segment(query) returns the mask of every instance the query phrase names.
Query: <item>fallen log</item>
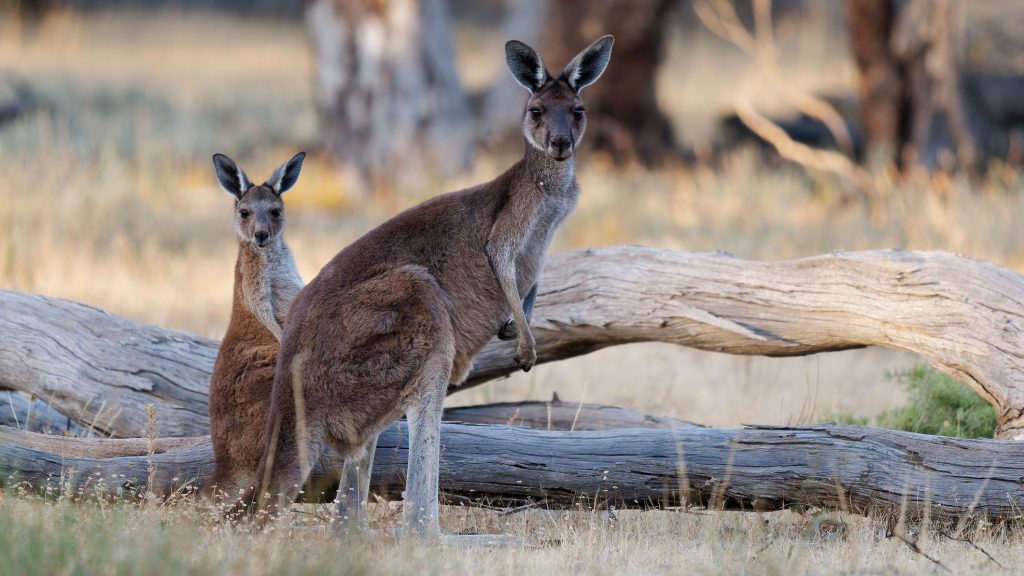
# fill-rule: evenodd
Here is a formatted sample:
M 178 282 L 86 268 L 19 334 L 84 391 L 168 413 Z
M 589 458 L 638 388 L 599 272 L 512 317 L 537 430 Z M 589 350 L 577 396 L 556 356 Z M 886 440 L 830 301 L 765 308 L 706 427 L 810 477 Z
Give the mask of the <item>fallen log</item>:
M 441 491 L 449 498 L 485 503 L 537 502 L 550 507 L 602 508 L 608 506 L 643 508 L 695 504 L 713 508 L 769 510 L 812 505 L 859 513 L 903 511 L 912 518 L 927 514 L 936 519 L 953 519 L 973 515 L 993 519 L 1021 519 L 1024 491 L 1024 444 L 989 440 L 964 440 L 850 426 L 756 427 L 739 430 L 708 429 L 633 429 L 575 432 L 542 431 L 508 426 L 444 423 L 442 430 Z M 41 435 L 0 427 L 0 477 L 25 489 L 77 495 L 116 494 L 132 499 L 144 492 L 149 470 L 148 443 L 146 439 L 88 440 Z M 213 471 L 209 437 L 171 440 L 158 444 L 153 458 L 154 492 L 163 496 L 192 485 Z M 375 494 L 397 499 L 404 485 L 407 451 L 405 422 L 398 422 L 382 434 L 377 448 L 372 484 Z M 315 469 L 305 496 L 331 498 L 339 463 L 325 457 Z
M 702 427 L 698 424 L 674 418 L 649 414 L 614 406 L 561 401 L 556 394 L 550 402 L 531 401 L 498 403 L 449 408 L 444 409 L 443 421 L 471 424 L 502 424 L 510 426 L 544 430 L 569 431 L 583 431 L 640 428 L 676 429 Z
M 0 425 L 12 427 L 21 430 L 49 434 L 76 436 L 90 436 L 90 431 L 73 420 L 68 418 L 38 398 L 33 398 L 14 391 L 0 391 Z
M 997 438 L 1024 438 L 1024 277 L 998 266 L 944 253 L 883 251 L 838 253 L 789 261 L 751 262 L 720 254 L 698 254 L 637 247 L 611 247 L 553 255 L 545 269 L 532 323 L 540 363 L 556 360 L 627 342 L 658 341 L 729 353 L 776 356 L 801 355 L 875 345 L 913 351 L 930 359 L 935 367 L 970 385 L 997 410 Z M 207 432 L 206 389 L 218 343 L 207 339 L 137 323 L 100 310 L 53 298 L 0 291 L 0 386 L 34 394 L 75 420 L 111 436 L 128 437 L 145 434 L 145 404 L 154 403 L 160 416 L 160 436 L 193 436 Z M 479 354 L 466 387 L 513 373 L 514 343 L 494 340 Z
M 563 401 L 555 394 L 551 401 L 529 401 L 496 403 L 444 408 L 443 421 L 473 424 L 502 424 L 510 426 L 552 430 L 601 430 L 627 428 L 663 428 L 668 429 L 702 427 L 698 424 L 675 418 L 644 413 L 616 406 Z M 0 391 L 0 425 L 28 432 L 93 439 L 96 435 L 93 430 L 84 428 L 37 399 L 30 399 L 17 392 Z
M 196 436 L 208 433 L 207 397 L 209 382 L 218 347 L 215 341 L 185 333 L 139 323 L 94 307 L 55 298 L 5 291 L 0 291 L 0 386 L 33 395 L 75 421 L 102 434 L 120 437 L 146 436 L 146 404 L 155 404 L 160 418 L 159 436 Z

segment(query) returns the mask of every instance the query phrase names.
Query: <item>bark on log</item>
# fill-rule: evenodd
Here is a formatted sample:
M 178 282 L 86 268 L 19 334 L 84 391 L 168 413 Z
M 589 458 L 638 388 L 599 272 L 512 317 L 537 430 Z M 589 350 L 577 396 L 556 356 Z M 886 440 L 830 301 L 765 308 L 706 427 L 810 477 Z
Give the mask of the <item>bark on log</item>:
M 858 513 L 894 511 L 904 505 L 910 517 L 923 516 L 926 510 L 934 519 L 950 519 L 973 515 L 997 519 L 1020 519 L 1024 496 L 1024 444 L 1013 442 L 973 441 L 848 426 L 817 426 L 801 428 L 696 429 L 637 429 L 579 432 L 548 432 L 498 425 L 445 424 L 442 430 L 442 460 L 440 486 L 443 493 L 482 502 L 539 501 L 550 507 L 654 507 L 676 505 L 686 501 L 711 507 L 771 510 L 796 505 L 824 506 Z M 0 427 L 0 477 L 33 490 L 93 495 L 102 478 L 106 491 L 131 498 L 144 491 L 148 475 L 147 440 L 84 440 L 41 435 Z M 154 492 L 164 496 L 212 472 L 212 455 L 208 438 L 162 440 L 154 457 Z M 376 493 L 396 499 L 404 486 L 407 432 L 403 421 L 385 431 L 378 442 L 372 485 Z M 305 495 L 331 498 L 339 464 L 326 457 L 315 469 Z M 100 457 L 120 450 L 123 456 Z
M 1024 333 L 1024 277 L 992 264 L 938 252 L 880 251 L 837 253 L 809 258 L 774 262 L 743 261 L 724 254 L 697 254 L 633 247 L 615 247 L 562 254 L 551 258 L 542 279 L 532 324 L 540 358 L 544 361 L 587 353 L 610 345 L 643 341 L 658 341 L 735 354 L 789 356 L 875 345 L 912 351 L 930 359 L 935 367 L 970 385 L 997 409 L 999 439 L 1024 439 Z M 494 342 L 478 356 L 469 385 L 513 372 L 514 343 Z
M 562 253 L 550 258 L 543 274 L 532 324 L 540 363 L 572 357 L 612 345 L 645 341 L 658 341 L 735 354 L 789 356 L 875 345 L 912 351 L 930 359 L 935 367 L 970 385 L 996 408 L 999 439 L 1024 439 L 1024 277 L 994 265 L 944 253 L 883 251 L 837 253 L 788 261 L 752 262 L 721 254 L 699 254 L 638 247 L 613 247 Z M 59 299 L 0 291 L 0 387 L 21 390 L 43 399 L 65 414 L 115 437 L 145 436 L 145 403 L 157 404 L 158 436 L 193 436 L 207 433 L 206 392 L 217 344 L 210 340 L 134 322 L 103 311 Z M 514 343 L 494 340 L 478 356 L 466 387 L 513 373 Z
M 216 341 L 185 333 L 142 324 L 90 306 L 55 298 L 0 290 L 0 387 L 21 391 L 39 398 L 66 416 L 105 435 L 121 437 L 141 437 L 146 435 L 146 404 L 156 404 L 159 421 L 156 435 L 163 437 L 199 436 L 209 432 L 207 401 L 209 382 L 218 348 Z
M 588 431 L 633 428 L 678 429 L 704 427 L 696 423 L 669 417 L 648 414 L 614 406 L 562 401 L 556 396 L 549 402 L 530 401 L 488 404 L 449 408 L 444 411 L 443 421 L 470 424 L 503 424 L 509 426 L 544 430 L 567 431 Z
M 90 435 L 90 431 L 39 399 L 30 397 L 14 391 L 0 391 L 0 425 L 11 427 L 21 430 L 40 433 L 83 437 Z

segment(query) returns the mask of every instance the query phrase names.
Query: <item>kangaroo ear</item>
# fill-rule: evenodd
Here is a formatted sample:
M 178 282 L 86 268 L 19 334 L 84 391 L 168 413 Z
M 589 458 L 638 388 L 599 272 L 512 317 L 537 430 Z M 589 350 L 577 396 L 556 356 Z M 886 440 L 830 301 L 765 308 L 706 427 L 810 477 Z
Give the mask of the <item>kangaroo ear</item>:
M 279 196 L 291 189 L 295 184 L 299 176 L 304 158 L 305 158 L 305 152 L 300 152 L 294 156 L 283 165 L 276 170 L 267 180 L 264 185 L 273 189 L 275 193 Z
M 222 154 L 214 154 L 213 161 L 216 176 L 222 188 L 237 199 L 241 197 L 252 185 L 248 178 L 242 170 L 233 160 Z
M 531 47 L 522 42 L 512 39 L 505 44 L 506 58 L 507 65 L 516 81 L 525 88 L 532 93 L 541 87 L 548 80 L 548 74 L 540 57 Z
M 575 57 L 565 68 L 562 73 L 572 89 L 578 93 L 585 87 L 593 83 L 602 75 L 610 60 L 614 38 L 610 35 L 606 35 L 597 40 Z

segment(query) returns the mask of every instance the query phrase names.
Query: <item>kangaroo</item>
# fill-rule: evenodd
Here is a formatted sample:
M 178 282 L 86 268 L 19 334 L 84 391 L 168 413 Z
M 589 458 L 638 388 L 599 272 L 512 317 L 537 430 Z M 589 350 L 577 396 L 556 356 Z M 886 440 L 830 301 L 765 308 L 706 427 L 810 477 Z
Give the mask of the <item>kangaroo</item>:
M 358 460 L 358 494 L 338 499 L 338 514 L 363 526 L 370 468 L 378 434 L 404 412 L 408 419 L 409 441 L 408 475 L 403 507 L 403 532 L 421 536 L 439 535 L 438 477 L 442 405 L 448 385 L 463 382 L 477 353 L 497 331 L 514 330 L 518 342 L 513 361 L 524 371 L 536 362 L 535 342 L 526 315 L 553 233 L 577 204 L 579 191 L 575 176 L 575 153 L 587 125 L 581 91 L 600 77 L 610 60 L 613 38 L 605 35 L 577 55 L 557 77 L 550 74 L 535 51 L 522 42 L 510 41 L 505 46 L 507 64 L 514 78 L 530 93 L 522 118 L 525 157 L 491 182 L 434 198 L 397 215 L 338 253 L 296 297 L 286 323 L 274 380 L 264 453 L 259 464 L 256 488 L 244 496 L 271 513 L 287 509 L 326 445 L 343 457 Z
M 303 286 L 290 251 L 283 238 L 284 218 L 282 195 L 295 185 L 306 153 L 299 153 L 278 169 L 260 186 L 253 185 L 240 167 L 228 157 L 220 154 L 212 156 L 216 176 L 222 188 L 235 198 L 234 227 L 239 246 L 235 270 L 233 306 L 230 322 L 216 360 L 210 384 L 209 410 L 216 471 L 206 486 L 211 493 L 214 487 L 222 494 L 237 497 L 235 490 L 242 486 L 252 486 L 256 469 L 263 450 L 263 438 L 280 341 L 286 317 L 294 299 Z

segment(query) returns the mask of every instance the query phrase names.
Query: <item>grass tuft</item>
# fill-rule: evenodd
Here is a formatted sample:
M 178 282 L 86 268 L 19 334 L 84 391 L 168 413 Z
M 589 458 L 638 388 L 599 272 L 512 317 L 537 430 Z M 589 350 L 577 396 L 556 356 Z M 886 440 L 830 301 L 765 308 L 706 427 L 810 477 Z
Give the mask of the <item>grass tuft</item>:
M 906 387 L 910 400 L 909 404 L 880 414 L 876 419 L 879 426 L 884 428 L 929 434 L 967 438 L 992 438 L 996 424 L 995 410 L 971 388 L 949 376 L 919 364 L 909 370 L 893 373 L 892 378 Z
M 994 409 L 970 387 L 945 374 L 932 369 L 925 365 L 918 365 L 909 369 L 890 373 L 887 377 L 905 388 L 908 396 L 908 404 L 878 414 L 875 418 L 875 425 L 879 428 L 962 438 L 992 438 L 995 430 L 996 416 Z M 870 419 L 852 412 L 844 411 L 825 414 L 822 418 L 823 422 L 865 426 L 869 425 Z

